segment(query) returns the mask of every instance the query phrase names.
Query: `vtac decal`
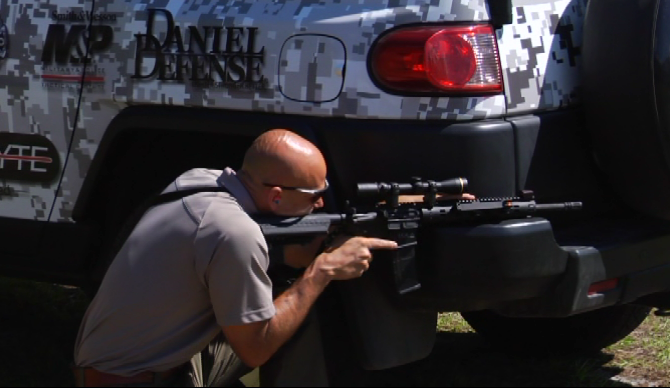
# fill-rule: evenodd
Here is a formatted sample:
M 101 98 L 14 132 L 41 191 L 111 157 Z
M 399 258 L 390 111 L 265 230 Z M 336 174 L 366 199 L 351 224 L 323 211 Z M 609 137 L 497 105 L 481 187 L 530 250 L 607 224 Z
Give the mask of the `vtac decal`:
M 258 90 L 267 89 L 269 80 L 261 73 L 265 58 L 265 47 L 256 47 L 258 28 L 252 27 L 218 26 L 189 26 L 183 30 L 177 25 L 171 12 L 164 9 L 148 9 L 145 34 L 135 34 L 136 42 L 135 69 L 132 79 L 157 79 L 164 82 L 171 81 L 183 83 L 188 80 L 192 85 L 200 87 Z
M 12 133 L 0 133 L 0 179 L 4 180 L 47 183 L 51 183 L 59 176 L 60 168 L 60 160 L 58 152 L 52 142 L 43 136 Z
M 0 18 L 0 61 L 1 61 L 7 58 L 8 54 L 9 46 L 9 35 L 8 30 L 6 26 Z

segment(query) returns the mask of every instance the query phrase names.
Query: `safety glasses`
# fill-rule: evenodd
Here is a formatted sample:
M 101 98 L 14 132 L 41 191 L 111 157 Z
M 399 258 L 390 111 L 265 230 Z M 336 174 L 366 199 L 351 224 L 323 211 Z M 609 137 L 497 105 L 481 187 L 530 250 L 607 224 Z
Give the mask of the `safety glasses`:
M 264 186 L 269 187 L 278 187 L 284 190 L 289 190 L 296 191 L 307 194 L 320 197 L 329 189 L 329 183 L 326 179 L 324 188 L 320 189 L 313 189 L 297 187 L 278 185 L 279 184 L 263 183 Z

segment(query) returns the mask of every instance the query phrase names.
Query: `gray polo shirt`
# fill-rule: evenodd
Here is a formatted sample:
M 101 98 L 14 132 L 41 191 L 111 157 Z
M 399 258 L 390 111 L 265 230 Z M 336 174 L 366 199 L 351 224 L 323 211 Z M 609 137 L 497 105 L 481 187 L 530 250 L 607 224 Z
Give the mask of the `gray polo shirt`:
M 194 169 L 182 174 L 164 192 L 202 187 L 225 186 L 231 193 L 201 193 L 150 209 L 140 221 L 112 263 L 82 322 L 75 346 L 75 363 L 80 366 L 90 366 L 104 372 L 127 376 L 146 370 L 163 371 L 187 362 L 221 332 L 221 326 L 236 325 L 266 320 L 275 314 L 271 282 L 266 272 L 269 262 L 267 245 L 259 227 L 248 215 L 256 212 L 253 201 L 233 170 Z

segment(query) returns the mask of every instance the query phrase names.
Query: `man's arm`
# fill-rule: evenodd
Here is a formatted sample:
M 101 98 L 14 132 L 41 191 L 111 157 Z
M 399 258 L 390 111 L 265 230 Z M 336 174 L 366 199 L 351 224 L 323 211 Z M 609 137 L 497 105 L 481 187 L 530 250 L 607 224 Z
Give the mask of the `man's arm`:
M 288 339 L 292 337 L 305 318 L 318 297 L 330 282 L 329 278 L 324 274 L 313 268 L 308 268 L 303 275 L 287 290 L 275 300 L 276 315 L 269 320 L 242 325 L 223 327 L 224 334 L 236 353 L 245 364 L 253 368 L 257 367 L 265 363 Z
M 370 249 L 395 249 L 398 245 L 392 241 L 370 238 L 355 237 L 342 240 L 334 249 L 320 255 L 314 261 L 294 284 L 274 301 L 276 313 L 270 320 L 241 325 L 223 327 L 224 334 L 235 352 L 247 366 L 254 368 L 263 364 L 289 339 L 293 336 L 306 317 L 316 300 L 332 280 L 346 280 L 360 277 L 369 267 L 372 256 Z

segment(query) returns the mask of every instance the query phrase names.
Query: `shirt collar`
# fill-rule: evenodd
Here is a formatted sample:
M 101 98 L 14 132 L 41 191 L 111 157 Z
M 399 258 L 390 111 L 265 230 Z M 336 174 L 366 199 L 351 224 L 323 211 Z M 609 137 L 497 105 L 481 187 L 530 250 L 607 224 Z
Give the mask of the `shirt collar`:
M 243 209 L 246 212 L 251 214 L 258 213 L 258 211 L 251 195 L 239 178 L 234 170 L 228 167 L 229 168 L 224 169 L 217 180 L 218 185 L 226 187 L 230 192 L 231 195 L 236 199 Z

